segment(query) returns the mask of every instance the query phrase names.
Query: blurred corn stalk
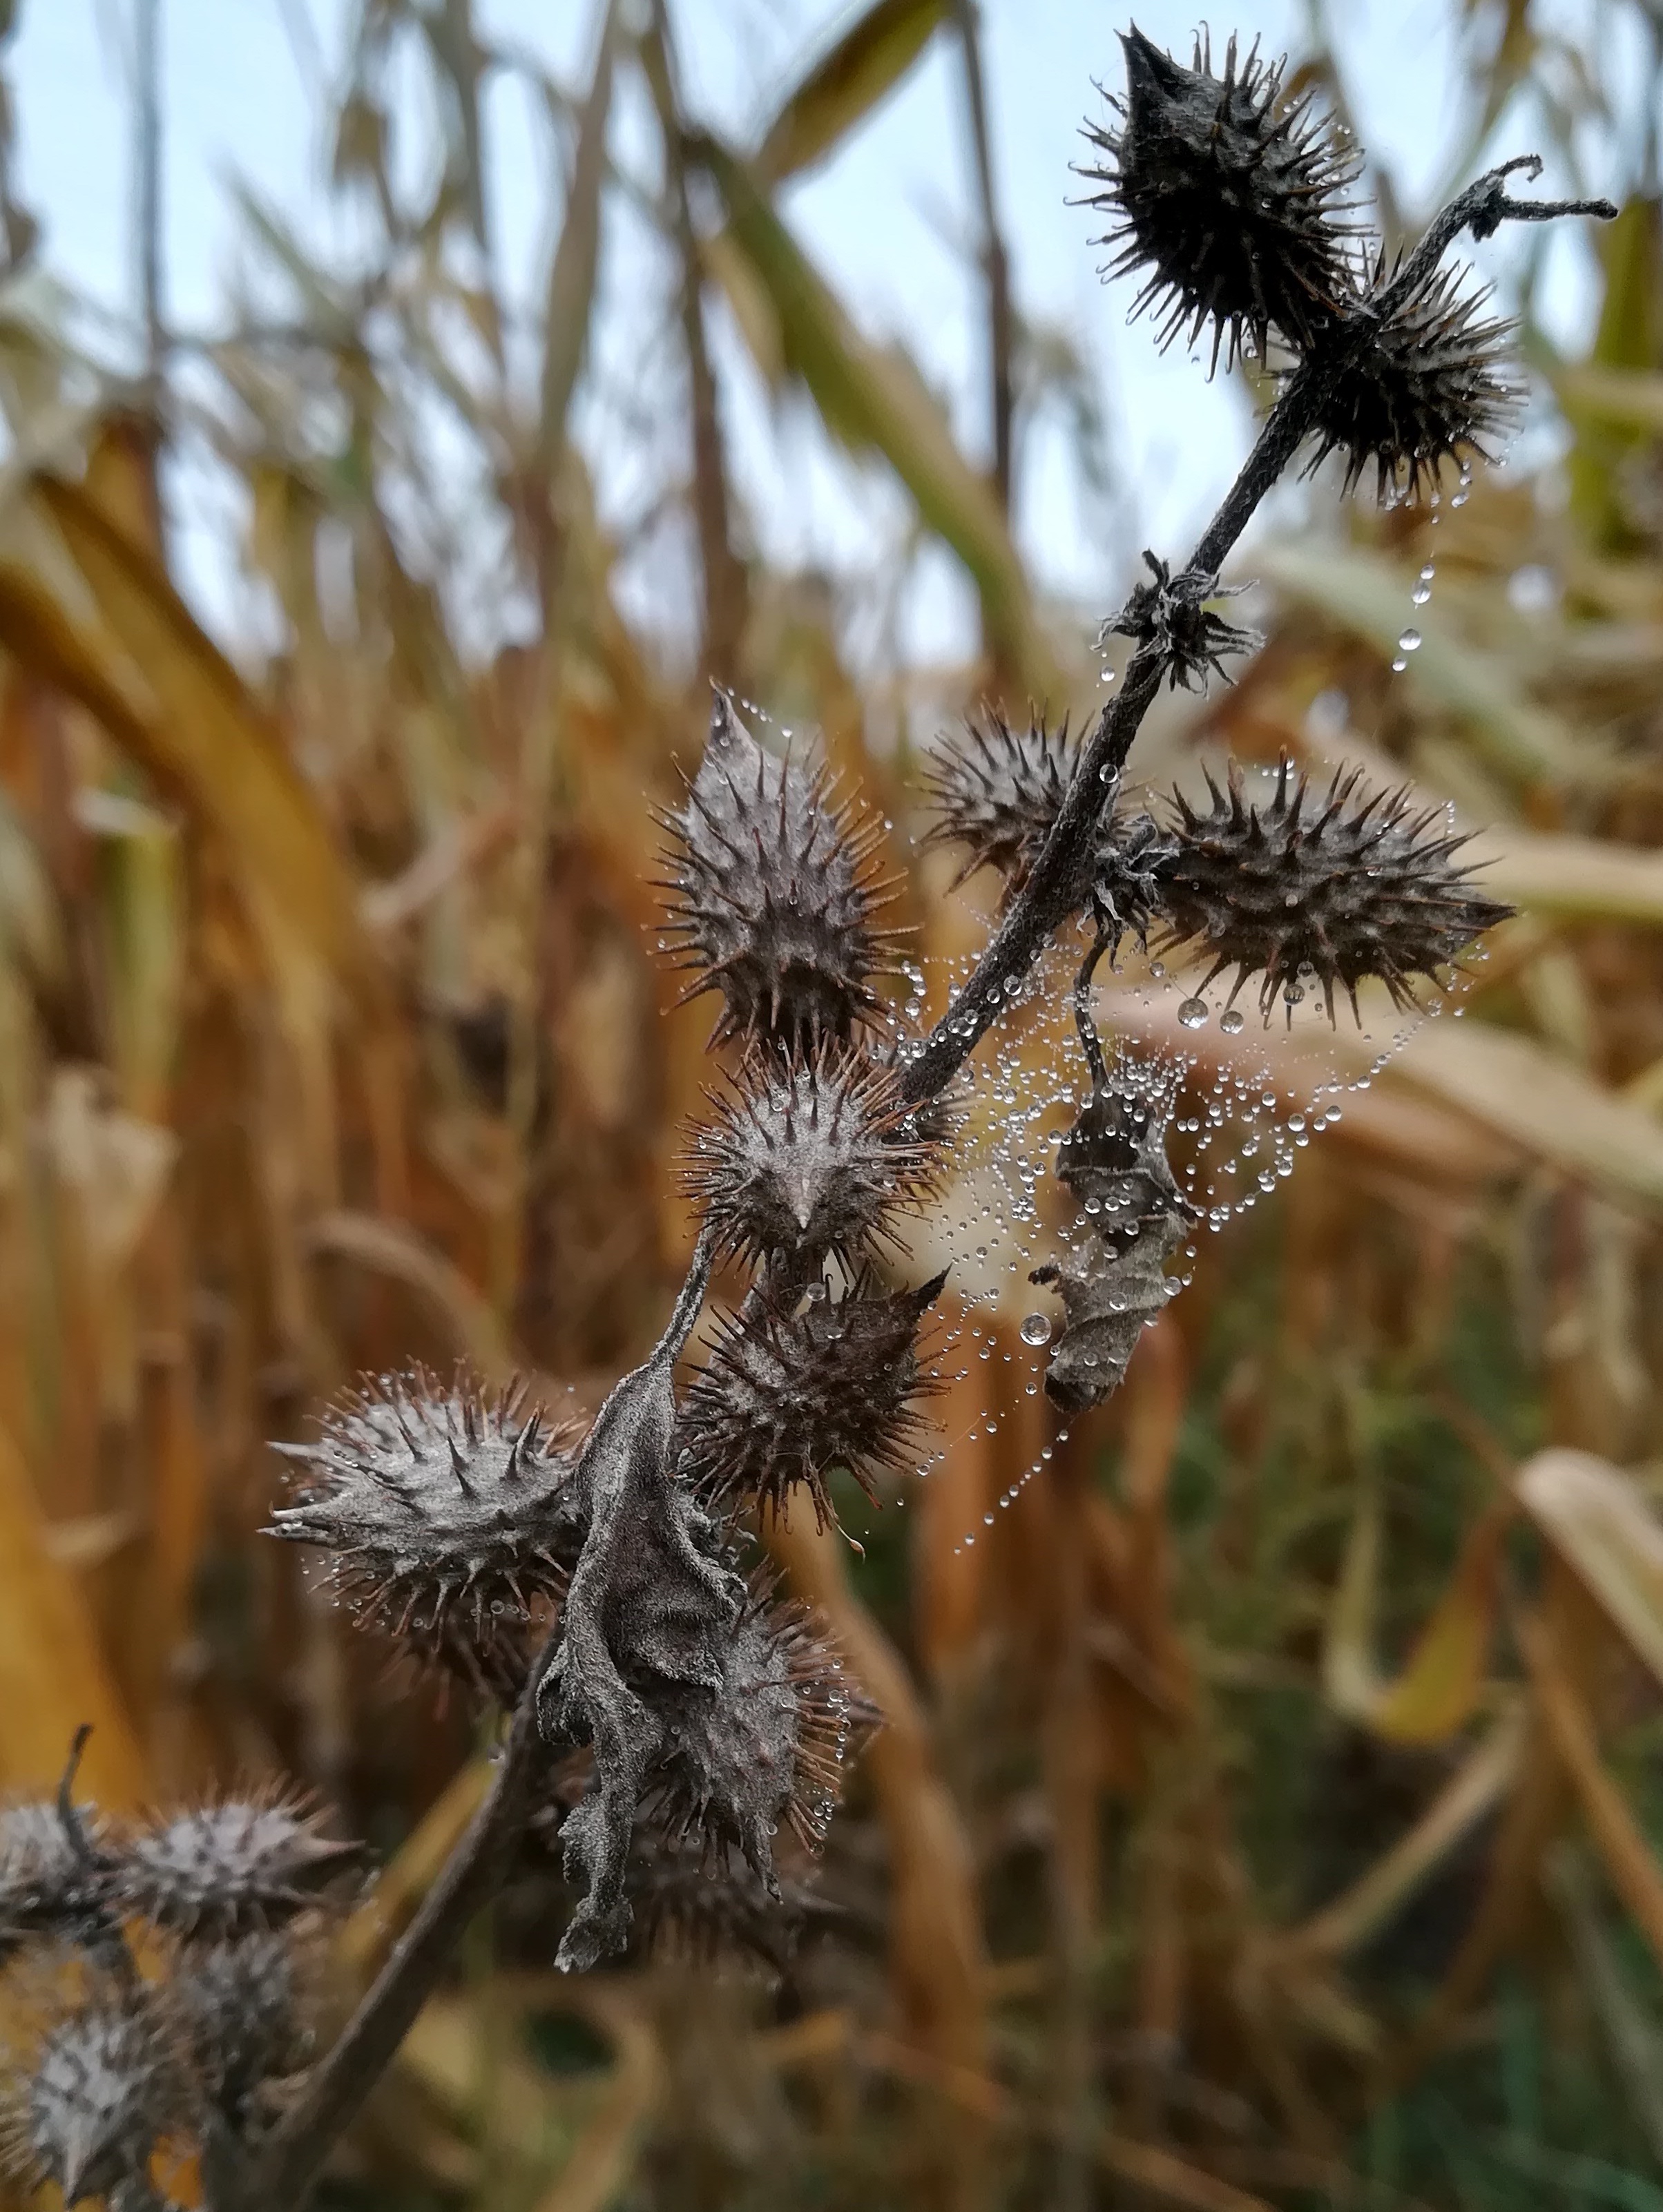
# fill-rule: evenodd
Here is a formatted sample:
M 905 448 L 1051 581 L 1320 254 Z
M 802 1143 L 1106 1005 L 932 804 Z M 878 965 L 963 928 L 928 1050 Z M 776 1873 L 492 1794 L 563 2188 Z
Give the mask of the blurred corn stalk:
M 916 819 L 906 746 L 875 741 L 914 704 L 864 694 L 845 662 L 835 594 L 769 572 L 750 546 L 706 320 L 719 298 L 774 389 L 805 390 L 831 436 L 880 459 L 974 580 L 982 653 L 917 688 L 945 716 L 983 692 L 1085 695 L 1089 641 L 1040 605 L 1012 539 L 1022 408 L 1085 380 L 1066 343 L 1024 325 L 998 234 L 974 11 L 945 0 L 876 0 L 802 78 L 747 156 L 683 107 L 673 7 L 596 9 L 584 81 L 491 46 L 467 1 L 366 0 L 333 119 L 333 180 L 363 248 L 349 270 L 246 195 L 252 279 L 223 334 L 174 335 L 164 418 L 88 371 L 9 213 L 0 390 L 13 457 L 0 487 L 0 1784 L 40 1786 L 94 1722 L 89 1786 L 112 1806 L 234 1771 L 304 1771 L 403 1836 L 391 1875 L 348 1937 L 348 1972 L 373 1965 L 467 1815 L 478 1787 L 456 1723 L 390 1695 L 256 1533 L 270 1498 L 266 1440 L 361 1368 L 467 1359 L 589 1401 L 651 1335 L 689 1229 L 671 1170 L 703 1068 L 703 1027 L 647 949 L 657 929 L 650 803 L 704 718 L 695 671 L 822 728 L 904 833 Z M 1458 1025 L 1427 1026 L 1350 1097 L 1277 1202 L 1212 1247 L 1112 1406 L 1057 1440 L 1019 1324 L 1031 1300 L 1015 1282 L 967 1336 L 942 1457 L 859 1562 L 802 1528 L 781 1538 L 889 1716 L 825 1888 L 833 1928 L 773 2014 L 664 1969 L 552 1993 L 493 1955 L 425 2018 L 358 2150 L 484 2203 L 1028 2202 L 1062 2137 L 1104 2189 L 1220 2212 L 1352 2187 L 1346 2163 L 1367 2119 L 1481 2033 L 1497 1966 L 1585 1991 L 1643 2164 L 1659 2144 L 1648 1986 L 1612 1947 L 1619 1916 L 1663 1960 L 1663 1844 L 1646 1771 L 1663 1650 L 1658 1214 L 1663 1206 L 1663 271 L 1654 146 L 1638 152 L 1586 357 L 1530 338 L 1571 434 L 1564 465 L 1254 562 L 1273 594 L 1272 638 L 1240 687 L 1152 727 L 1138 765 L 1152 782 L 1204 745 L 1407 777 L 1488 827 L 1492 887 L 1520 908 Z M 968 457 L 914 366 L 862 329 L 792 234 L 780 191 L 941 48 L 963 86 L 985 301 L 992 467 Z M 679 664 L 621 612 L 620 568 L 580 442 L 609 224 L 646 225 L 660 280 L 665 384 L 685 439 L 663 496 L 698 548 L 695 648 Z M 274 643 L 215 643 L 176 582 L 156 494 L 158 433 L 238 488 L 242 560 Z M 543 297 L 529 313 L 507 295 L 490 222 L 486 87 L 527 84 L 548 119 L 554 191 Z M 1470 9 L 1484 69 L 1475 161 L 1519 89 L 1558 82 L 1530 8 Z M 930 990 L 986 927 L 931 857 L 915 872 Z M 425 70 L 440 135 L 414 201 L 399 71 Z M 662 158 L 643 178 L 611 125 L 622 87 L 645 94 Z M 1335 1078 L 1296 1036 L 1272 1058 L 1291 1111 Z M 1263 1043 L 1186 1036 L 1201 1075 L 1258 1069 Z M 545 2057 L 572 2014 L 587 2042 L 569 2079 Z M 1162 1034 L 1130 990 L 1105 997 L 1115 1018 Z M 1030 1072 L 1049 1064 L 1043 1019 L 1019 1043 Z

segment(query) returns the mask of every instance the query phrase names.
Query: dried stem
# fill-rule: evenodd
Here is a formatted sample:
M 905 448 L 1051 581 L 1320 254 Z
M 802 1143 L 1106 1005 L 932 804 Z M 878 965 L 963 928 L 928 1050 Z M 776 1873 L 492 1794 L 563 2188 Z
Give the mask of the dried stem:
M 705 590 L 703 673 L 725 687 L 735 682 L 746 611 L 745 571 L 733 552 L 722 434 L 703 319 L 701 268 L 687 188 L 683 122 L 670 25 L 664 0 L 655 0 L 651 32 L 641 41 L 640 54 L 659 118 L 670 214 L 681 264 L 680 309 L 690 386 L 695 507 Z
M 967 98 L 982 215 L 981 261 L 986 285 L 994 482 L 1002 508 L 1009 514 L 1012 494 L 1012 327 L 1008 259 L 997 213 L 976 0 L 956 0 L 956 15 L 964 55 Z

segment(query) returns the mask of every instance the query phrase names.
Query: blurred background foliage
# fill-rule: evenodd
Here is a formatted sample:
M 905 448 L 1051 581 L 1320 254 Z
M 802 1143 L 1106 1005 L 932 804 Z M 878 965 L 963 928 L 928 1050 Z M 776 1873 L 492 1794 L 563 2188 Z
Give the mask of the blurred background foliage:
M 1089 708 L 1100 679 L 1090 631 L 1046 603 L 1008 523 L 1025 422 L 1059 400 L 1080 480 L 1113 495 L 1090 383 L 1067 340 L 1022 325 L 987 158 L 987 103 L 974 9 L 964 0 L 882 0 L 854 11 L 748 150 L 713 142 L 683 112 L 672 0 L 601 0 L 585 82 L 536 81 L 558 146 L 545 301 L 529 329 L 498 295 L 485 193 L 481 88 L 494 52 L 464 0 L 363 0 L 327 131 L 363 248 L 349 266 L 312 259 L 270 208 L 245 201 L 258 283 L 188 349 L 165 327 L 139 0 L 136 185 L 144 363 L 118 377 L 42 308 L 36 220 L 1 164 L 0 391 L 0 1787 L 55 1779 L 75 1727 L 94 1723 L 85 1771 L 112 1807 L 285 1769 L 316 1783 L 390 1868 L 349 1928 L 343 1991 L 373 1968 L 476 1800 L 483 1771 L 468 1717 L 390 1680 L 259 1530 L 274 1497 L 269 1439 L 297 1434 L 355 1371 L 459 1358 L 590 1405 L 652 1339 L 691 1236 L 673 1161 L 705 1072 L 706 1020 L 656 958 L 651 810 L 696 756 L 711 678 L 810 727 L 891 824 L 894 858 L 920 828 L 920 742 L 980 699 Z M 1319 1136 L 1272 1203 L 1231 1224 L 1144 1342 L 1121 1395 L 1053 1446 L 1019 1325 L 1032 1294 L 958 1280 L 980 1299 L 938 1406 L 941 1459 L 870 1514 L 850 1495 L 857 1549 L 798 1525 L 780 1537 L 792 1581 L 826 1609 L 888 1722 L 834 1830 L 810 1939 L 779 1985 L 648 1961 L 569 1985 L 548 1976 L 552 1875 L 529 1867 L 423 2018 L 331 2185 L 366 2207 L 1663 2206 L 1663 23 L 1648 0 L 1608 6 L 1586 46 L 1535 0 L 1463 0 L 1475 167 L 1514 102 L 1575 149 L 1603 116 L 1600 43 L 1613 21 L 1654 60 L 1599 283 L 1573 352 L 1537 323 L 1525 270 L 1523 341 L 1539 401 L 1529 465 L 1478 477 L 1469 499 L 1380 516 L 1359 506 L 1251 550 L 1269 641 L 1235 690 L 1163 707 L 1133 765 L 1152 782 L 1202 748 L 1408 778 L 1471 823 L 1513 902 L 1457 1024 L 1424 1026 Z M 774 206 L 938 41 L 957 42 L 969 144 L 982 152 L 967 276 L 986 305 L 991 467 L 957 443 L 911 361 L 865 336 Z M 803 392 L 834 436 L 907 494 L 974 581 L 981 646 L 955 667 L 873 679 L 842 644 L 848 580 L 770 570 L 735 499 L 705 313 L 717 297 L 776 392 Z M 645 635 L 570 435 L 609 206 L 622 202 L 659 239 L 679 369 L 665 502 L 691 536 L 690 599 Z M 179 549 L 159 494 L 172 441 L 203 440 L 240 493 L 246 576 L 268 596 L 270 648 L 209 637 L 178 589 Z M 1185 1040 L 1209 1067 L 1267 1062 L 1289 1112 L 1371 1047 L 1297 1033 Z M 989 903 L 932 856 L 907 893 L 936 1005 Z M 654 166 L 617 157 L 608 122 L 622 82 L 650 94 Z M 1344 102 L 1318 8 L 1296 77 Z M 412 198 L 393 137 L 430 127 L 435 189 Z M 481 595 L 513 606 L 516 643 L 482 652 Z M 998 1497 L 1050 1449 L 991 1537 L 966 1546 Z M 1168 1022 L 1159 995 L 1122 994 L 1129 1024 Z M 398 73 L 419 68 L 433 94 L 419 125 Z

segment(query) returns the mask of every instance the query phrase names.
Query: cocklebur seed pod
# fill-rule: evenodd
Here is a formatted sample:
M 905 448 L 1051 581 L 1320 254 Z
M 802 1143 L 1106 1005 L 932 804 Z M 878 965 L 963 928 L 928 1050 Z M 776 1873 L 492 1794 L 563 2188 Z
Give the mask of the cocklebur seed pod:
M 1268 802 L 1248 804 L 1240 767 L 1231 764 L 1224 790 L 1208 775 L 1211 805 L 1202 812 L 1175 794 L 1174 853 L 1162 876 L 1163 909 L 1174 945 L 1194 945 L 1213 957 L 1206 980 L 1235 968 L 1232 1000 L 1250 978 L 1259 976 L 1259 1007 L 1268 1020 L 1279 995 L 1290 1009 L 1309 988 L 1320 988 L 1332 1020 L 1336 986 L 1345 991 L 1356 1014 L 1356 986 L 1372 976 L 1384 984 L 1394 1006 L 1412 1006 L 1411 982 L 1421 977 L 1444 989 L 1444 974 L 1483 933 L 1507 917 L 1512 909 L 1481 896 L 1454 863 L 1467 839 L 1448 832 L 1441 809 L 1414 812 L 1405 791 L 1370 793 L 1356 770 L 1337 772 L 1321 799 L 1284 756 Z
M 0 1963 L 30 1939 L 46 1937 L 79 1945 L 96 1939 L 107 1930 L 117 1861 L 114 1838 L 94 1807 L 75 1808 L 73 1830 L 66 1825 L 57 1803 L 20 1802 L 0 1810 Z
M 880 1241 L 896 1245 L 895 1215 L 920 1206 L 934 1188 L 934 1152 L 918 1135 L 896 1075 L 850 1048 L 823 1045 L 808 1057 L 754 1054 L 724 1094 L 711 1094 L 716 1118 L 695 1131 L 686 1158 L 685 1182 L 724 1249 L 751 1263 L 784 1255 L 852 1261 Z
M 321 1810 L 305 1795 L 289 1789 L 276 1787 L 246 1797 L 228 1797 L 176 1814 L 131 1835 L 122 1859 L 118 1893 L 123 1909 L 185 1936 L 224 1940 L 283 1925 L 317 1905 L 320 1893 L 360 1859 L 362 1847 L 325 1834 Z
M 686 1397 L 677 1430 L 683 1471 L 716 1506 L 732 1510 L 749 1499 L 772 1516 L 786 1512 L 794 1492 L 806 1490 L 821 1527 L 835 1519 L 826 1482 L 833 1470 L 845 1467 L 872 1497 L 876 1468 L 903 1463 L 920 1419 L 919 1403 L 939 1384 L 917 1355 L 918 1322 L 946 1280 L 944 1273 L 914 1291 L 871 1296 L 859 1282 L 847 1296 L 810 1298 L 789 1316 L 767 1308 L 728 1320 Z
M 489 1695 L 513 1697 L 525 1678 L 526 1629 L 537 1606 L 558 1603 L 581 1544 L 581 1529 L 571 1488 L 573 1429 L 550 1422 L 519 1383 L 492 1395 L 464 1379 L 448 1391 L 420 1370 L 383 1378 L 330 1407 L 315 1444 L 276 1447 L 303 1468 L 293 1502 L 273 1513 L 272 1533 L 326 1552 L 331 1584 L 360 1623 L 384 1633 L 420 1662 L 448 1668 Z
M 1109 163 L 1083 173 L 1101 188 L 1087 203 L 1109 214 L 1115 226 L 1101 243 L 1115 249 L 1105 276 L 1149 271 L 1131 313 L 1155 310 L 1163 347 L 1182 333 L 1191 344 L 1211 325 L 1213 369 L 1223 349 L 1228 368 L 1249 348 L 1262 359 L 1272 329 L 1299 349 L 1344 288 L 1348 242 L 1354 233 L 1345 195 L 1357 173 L 1309 99 L 1282 100 L 1282 69 L 1260 61 L 1256 45 L 1242 63 L 1232 38 L 1220 76 L 1214 73 L 1210 44 L 1198 43 L 1192 68 L 1185 69 L 1134 27 L 1123 35 L 1127 90 L 1109 127 L 1086 125 L 1087 137 Z
M 953 888 L 986 864 L 1005 877 L 1004 905 L 1021 890 L 1052 829 L 1078 765 L 1082 747 L 1064 722 L 1053 732 L 1039 715 L 1020 730 L 993 712 L 944 742 L 936 753 L 925 783 L 933 816 L 924 842 L 962 846 L 967 856 Z M 1158 824 L 1146 813 L 1115 809 L 1112 793 L 1105 793 L 1088 878 L 1081 884 L 1079 902 L 1091 906 L 1108 930 L 1113 954 L 1125 933 L 1144 941 L 1156 910 L 1158 863 L 1167 842 Z
M 788 1968 L 812 1905 L 812 1892 L 800 1881 L 780 1880 L 771 1890 L 743 1861 L 725 1856 L 714 1865 L 702 1844 L 645 1821 L 638 1827 L 627 1887 L 633 1911 L 630 1952 L 648 1959 L 709 1970 L 737 1960 L 759 1968 L 776 1981 Z
M 304 1938 L 292 1927 L 179 1947 L 172 1964 L 167 1997 L 192 2074 L 203 2096 L 228 2124 L 244 2136 L 268 2116 L 262 2109 L 277 2084 L 299 2074 L 310 2054 L 311 1961 Z
M 1005 878 L 1007 899 L 1019 890 L 1053 824 L 1077 763 L 1080 744 L 1070 733 L 1066 719 L 1054 730 L 1037 714 L 1025 728 L 1014 726 L 995 709 L 946 738 L 935 751 L 925 776 L 925 790 L 932 816 L 924 842 L 962 847 L 965 856 L 953 889 L 985 865 L 996 868 Z
M 1484 314 L 1490 291 L 1464 289 L 1464 271 L 1439 269 L 1429 273 L 1399 305 L 1376 319 L 1369 340 L 1335 378 L 1322 381 L 1313 429 L 1318 443 L 1308 474 L 1335 452 L 1344 456 L 1348 493 L 1372 470 L 1379 498 L 1419 496 L 1436 487 L 1445 461 L 1494 460 L 1520 410 L 1523 393 L 1508 363 L 1511 321 Z M 1350 306 L 1332 332 L 1333 343 L 1344 343 L 1357 316 L 1373 316 L 1368 295 Z M 1382 261 L 1375 267 L 1372 294 L 1384 292 L 1391 278 Z
M 170 2021 L 155 1992 L 142 1985 L 125 1988 L 95 1982 L 69 2012 L 54 2020 L 32 2051 L 13 2053 L 6 2067 L 4 2141 L 7 2164 L 16 2175 L 36 2185 L 56 2184 L 66 2206 L 143 2186 L 153 2153 L 166 2137 L 186 2125 L 191 2116 L 190 2089 L 179 2060 Z
M 681 808 L 660 817 L 671 840 L 663 886 L 669 895 L 668 927 L 685 966 L 696 971 L 683 999 L 719 990 L 725 1002 L 715 1037 L 805 1053 L 827 1038 L 843 1042 L 882 1018 L 873 977 L 892 967 L 893 933 L 878 929 L 876 917 L 892 893 L 875 872 L 881 828 L 875 817 L 838 798 L 826 774 L 768 753 L 742 725 L 727 698 L 718 694 L 701 763 Z
M 765 1589 L 754 1593 L 725 1642 L 720 1686 L 677 1685 L 660 1705 L 667 1725 L 665 1747 L 646 1779 L 643 1807 L 665 1832 L 719 1859 L 735 1848 L 770 1892 L 776 1890 L 772 1838 L 785 1820 L 806 1850 L 817 1850 L 841 1794 L 842 1768 L 853 1732 L 871 1717 L 834 1649 L 802 1606 L 776 1606 Z

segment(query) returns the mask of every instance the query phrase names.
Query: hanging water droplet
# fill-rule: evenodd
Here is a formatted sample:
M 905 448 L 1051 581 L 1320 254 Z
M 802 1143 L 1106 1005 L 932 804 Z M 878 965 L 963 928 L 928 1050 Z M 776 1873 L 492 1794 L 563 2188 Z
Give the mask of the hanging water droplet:
M 1431 594 L 1430 584 L 1418 583 L 1411 592 L 1411 604 L 1417 607 L 1429 603 Z
M 1177 1018 L 1180 1024 L 1187 1029 L 1194 1030 L 1205 1025 L 1209 1018 L 1210 1010 L 1205 1000 L 1198 995 L 1181 1001 L 1177 1012 Z
M 1391 668 L 1393 672 L 1402 672 L 1406 669 L 1407 662 L 1404 657 L 1399 656 L 1391 662 Z
M 1422 642 L 1422 635 L 1417 629 L 1410 626 L 1402 631 L 1398 641 L 1399 651 L 1405 654 L 1418 650 Z
M 1233 1036 L 1240 1033 L 1245 1026 L 1245 1016 L 1239 1008 L 1229 1008 L 1220 1018 L 1219 1027 L 1223 1033 Z
M 1026 1316 L 1021 1323 L 1020 1334 L 1023 1341 L 1031 1346 L 1041 1346 L 1048 1342 L 1052 1333 L 1052 1325 L 1048 1317 L 1042 1313 L 1035 1311 Z

